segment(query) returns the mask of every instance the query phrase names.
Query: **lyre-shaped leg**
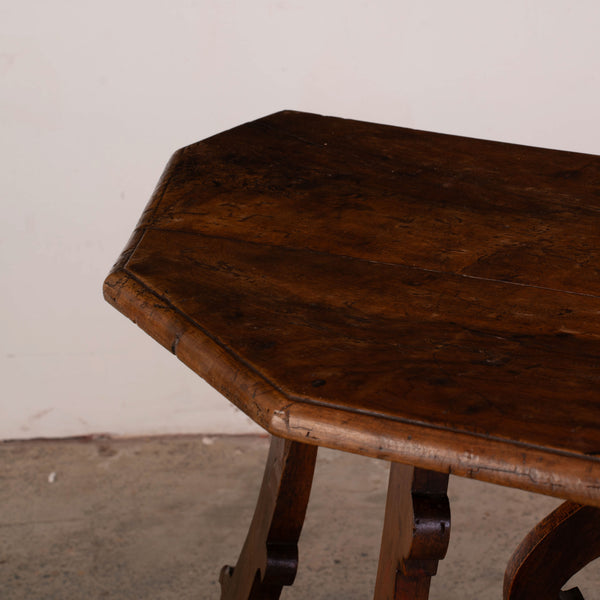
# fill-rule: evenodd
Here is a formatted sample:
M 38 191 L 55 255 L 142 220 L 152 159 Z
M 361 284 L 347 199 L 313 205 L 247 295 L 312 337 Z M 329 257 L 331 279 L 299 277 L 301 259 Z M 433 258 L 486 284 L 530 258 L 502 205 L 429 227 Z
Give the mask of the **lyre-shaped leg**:
M 389 483 L 378 571 L 375 590 L 375 600 L 427 600 L 429 591 L 430 579 L 437 571 L 438 561 L 444 557 L 448 546 L 450 531 L 450 510 L 447 495 L 448 475 L 391 462 Z
M 242 551 L 235 567 L 224 566 L 220 573 L 221 600 L 277 600 L 284 585 L 291 585 L 295 578 L 298 560 L 297 544 L 304 520 L 312 482 L 318 447 L 272 437 L 262 485 L 254 516 Z
M 538 524 L 526 537 L 513 555 L 506 570 L 504 582 L 504 600 L 576 600 L 582 596 L 577 588 L 564 592 L 560 590 L 570 578 L 590 562 L 600 556 L 600 508 L 581 505 L 571 502 L 565 502 Z

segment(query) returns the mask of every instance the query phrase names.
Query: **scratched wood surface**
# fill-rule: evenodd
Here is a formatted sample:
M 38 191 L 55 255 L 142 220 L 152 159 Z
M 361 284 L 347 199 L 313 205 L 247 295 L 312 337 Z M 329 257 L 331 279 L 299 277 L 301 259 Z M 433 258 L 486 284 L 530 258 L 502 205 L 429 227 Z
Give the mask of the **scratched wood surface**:
M 491 142 L 286 111 L 233 129 L 183 149 L 174 155 L 130 242 L 105 283 L 105 297 L 269 431 L 282 436 L 529 489 L 600 505 L 600 157 Z

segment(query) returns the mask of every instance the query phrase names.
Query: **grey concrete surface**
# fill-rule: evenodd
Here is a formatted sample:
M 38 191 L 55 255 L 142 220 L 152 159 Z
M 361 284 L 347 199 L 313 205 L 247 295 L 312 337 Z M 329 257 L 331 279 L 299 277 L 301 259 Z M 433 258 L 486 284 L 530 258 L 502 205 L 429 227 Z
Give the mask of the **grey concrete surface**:
M 0 600 L 141 599 L 148 600 L 219 599 L 218 572 L 223 564 L 234 564 L 252 515 L 269 440 L 259 437 L 210 437 L 197 436 L 124 440 L 104 439 L 0 443 Z M 385 499 L 388 467 L 385 462 L 327 450 L 320 450 L 312 496 L 300 546 L 300 566 L 296 583 L 281 595 L 286 600 L 365 599 L 372 597 Z M 452 532 L 449 552 L 432 584 L 431 599 L 480 600 L 501 599 L 503 570 L 511 553 L 528 530 L 558 504 L 557 500 L 459 478 L 451 478 L 449 493 L 452 509 Z M 594 563 L 577 580 L 587 600 L 596 600 L 600 578 Z

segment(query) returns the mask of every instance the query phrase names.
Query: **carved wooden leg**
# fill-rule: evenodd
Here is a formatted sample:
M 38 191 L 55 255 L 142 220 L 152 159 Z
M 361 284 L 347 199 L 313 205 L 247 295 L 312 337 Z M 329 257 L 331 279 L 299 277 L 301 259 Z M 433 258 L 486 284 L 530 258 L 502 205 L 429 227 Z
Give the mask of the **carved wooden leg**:
M 580 505 L 573 502 L 565 502 L 543 520 L 528 534 L 512 557 L 506 570 L 504 582 L 504 600 L 576 600 L 582 596 L 577 588 L 562 593 L 561 588 L 570 578 L 587 564 L 600 556 L 600 508 Z
M 427 600 L 431 576 L 435 575 L 438 563 L 446 554 L 450 532 L 450 510 L 447 495 L 448 475 L 391 462 L 389 483 L 379 564 L 375 590 L 375 600 Z
M 298 558 L 297 544 L 304 520 L 312 482 L 318 447 L 272 437 L 271 444 L 257 506 L 245 543 L 235 568 L 226 566 L 220 571 L 221 600 L 278 600 L 283 585 L 292 585 L 296 574 Z

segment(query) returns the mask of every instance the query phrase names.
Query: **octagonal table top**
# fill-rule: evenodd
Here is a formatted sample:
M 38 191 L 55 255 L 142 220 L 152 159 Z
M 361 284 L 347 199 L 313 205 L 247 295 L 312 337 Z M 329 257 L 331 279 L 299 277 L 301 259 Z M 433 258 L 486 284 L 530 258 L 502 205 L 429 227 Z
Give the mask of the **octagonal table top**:
M 105 297 L 268 431 L 283 437 L 435 469 L 600 505 L 600 157 L 451 136 L 284 110 L 179 150 L 172 158 L 129 243 L 105 283 Z

